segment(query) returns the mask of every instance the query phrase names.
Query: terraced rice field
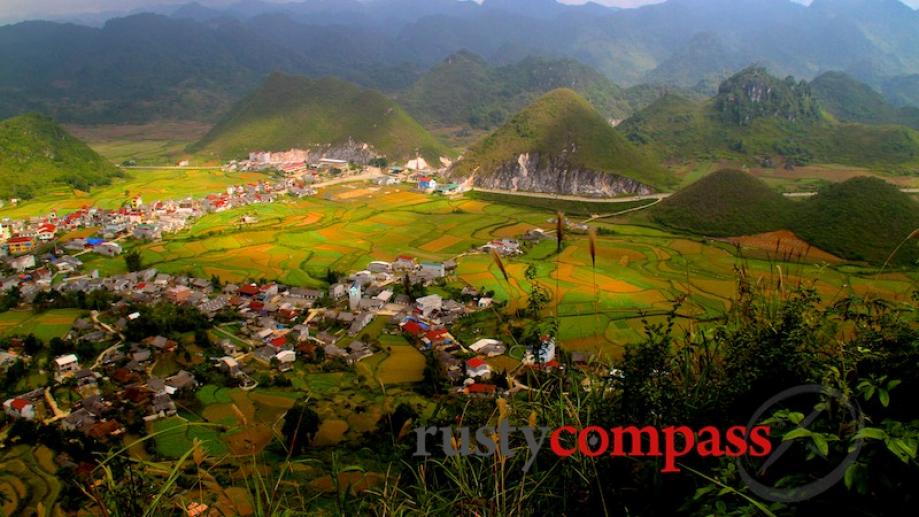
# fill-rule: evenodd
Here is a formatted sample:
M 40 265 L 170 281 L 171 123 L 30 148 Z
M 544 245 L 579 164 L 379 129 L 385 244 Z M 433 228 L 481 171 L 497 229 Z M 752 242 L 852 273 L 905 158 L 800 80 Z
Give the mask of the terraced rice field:
M 56 503 L 62 485 L 55 475 L 57 468 L 53 460 L 53 452 L 44 446 L 32 447 L 21 445 L 6 450 L 0 458 L 0 514 L 9 516 L 20 515 L 30 515 L 40 504 L 46 509 L 47 515 L 63 515 Z
M 838 263 L 829 256 L 811 248 L 805 261 L 798 255 L 788 263 L 765 250 L 779 242 L 780 249 L 801 244 L 781 235 L 748 237 L 741 243 L 748 248 L 740 256 L 733 244 L 679 236 L 652 226 L 599 222 L 596 270 L 592 267 L 585 235 L 568 234 L 564 251 L 556 256 L 554 237 L 531 247 L 525 256 L 505 260 L 510 279 L 506 283 L 490 257 L 470 250 L 495 238 L 516 236 L 534 227 L 553 230 L 552 213 L 547 210 L 475 200 L 426 196 L 398 186 L 384 188 L 340 186 L 331 188 L 313 198 L 253 206 L 204 217 L 189 230 L 162 242 L 139 245 L 145 262 L 163 271 L 208 276 L 215 274 L 228 281 L 266 278 L 297 285 L 322 287 L 328 270 L 347 272 L 362 269 L 372 260 L 390 260 L 403 253 L 434 262 L 457 257 L 459 266 L 453 287 L 469 285 L 495 291 L 496 298 L 514 308 L 525 307 L 531 286 L 524 273 L 531 264 L 538 270 L 535 281 L 554 294 L 546 315 L 554 315 L 557 307 L 563 344 L 573 348 L 617 354 L 624 344 L 640 339 L 637 322 L 643 317 L 658 316 L 670 311 L 676 299 L 686 297 L 679 314 L 700 319 L 715 317 L 728 308 L 734 295 L 735 267 L 745 266 L 754 278 L 772 286 L 781 274 L 786 286 L 799 282 L 811 285 L 828 298 L 871 292 L 893 301 L 906 301 L 919 276 L 915 271 L 896 279 L 877 281 L 869 270 Z M 119 272 L 124 261 L 93 258 L 91 264 L 104 272 Z M 235 223 L 245 214 L 255 216 L 259 222 L 245 227 Z

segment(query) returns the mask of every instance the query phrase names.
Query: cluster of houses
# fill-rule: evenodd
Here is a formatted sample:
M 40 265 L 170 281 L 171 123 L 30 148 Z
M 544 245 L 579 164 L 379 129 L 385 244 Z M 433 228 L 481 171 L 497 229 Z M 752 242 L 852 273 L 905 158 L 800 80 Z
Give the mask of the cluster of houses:
M 276 182 L 264 181 L 228 186 L 225 191 L 208 195 L 202 199 L 188 198 L 177 200 L 158 201 L 146 204 L 141 196 L 132 197 L 123 207 L 116 209 L 106 209 L 86 206 L 62 216 L 55 211 L 43 216 L 20 220 L 3 219 L 0 223 L 0 256 L 19 256 L 31 253 L 43 244 L 52 243 L 68 233 L 80 230 L 91 229 L 97 232 L 98 237 L 69 239 L 62 246 L 70 252 L 92 251 L 107 256 L 120 255 L 121 248 L 116 241 L 125 237 L 148 241 L 159 240 L 166 234 L 178 232 L 188 227 L 197 219 L 209 213 L 218 212 L 260 203 L 271 203 L 284 195 L 300 198 L 315 195 L 317 191 L 305 181 L 297 178 L 286 178 Z
M 100 317 L 78 319 L 64 338 L 67 343 L 111 344 L 99 357 L 80 357 L 72 352 L 53 358 L 49 363 L 54 383 L 71 385 L 80 397 L 62 412 L 47 387 L 18 394 L 3 402 L 3 411 L 10 417 L 45 422 L 101 440 L 118 435 L 139 419 L 147 422 L 177 414 L 176 399 L 194 393 L 200 381 L 184 369 L 162 379 L 153 374 L 155 363 L 167 354 L 175 354 L 180 344 L 163 336 L 149 336 L 139 342 L 126 342 L 124 334 L 132 321 L 143 316 L 131 308 L 163 302 L 194 307 L 207 318 L 228 317 L 235 322 L 219 329 L 226 336 L 205 360 L 246 390 L 256 387 L 256 371 L 286 372 L 295 368 L 298 360 L 340 360 L 351 366 L 378 351 L 364 332 L 373 321 L 381 318 L 434 358 L 438 368 L 460 394 L 489 396 L 499 392 L 490 360 L 508 353 L 507 344 L 487 337 L 466 345 L 451 334 L 451 326 L 466 315 L 491 308 L 494 300 L 471 287 L 464 288 L 462 300 L 446 299 L 438 293 L 413 298 L 400 286 L 432 286 L 440 283 L 457 269 L 456 261 L 426 262 L 404 254 L 390 261 L 374 261 L 324 290 L 292 287 L 273 282 L 215 285 L 208 280 L 149 269 L 110 277 L 82 273 L 79 255 L 88 251 L 114 257 L 122 252 L 118 240 L 125 237 L 147 240 L 161 239 L 163 233 L 177 231 L 204 214 L 276 199 L 277 195 L 309 192 L 299 179 L 287 178 L 277 183 L 264 182 L 228 187 L 225 192 L 197 200 L 168 201 L 145 204 L 140 197 L 132 198 L 128 206 L 115 210 L 84 208 L 62 217 L 53 214 L 27 221 L 2 221 L 0 235 L 10 256 L 4 260 L 17 273 L 0 280 L 0 291 L 16 287 L 27 304 L 41 291 L 76 292 L 108 291 L 117 301 Z M 37 242 L 54 242 L 60 234 L 82 228 L 100 228 L 100 237 L 71 239 L 59 247 L 75 253 L 67 255 L 57 247 L 44 254 L 30 254 Z M 545 335 L 539 347 L 525 350 L 522 363 L 556 367 L 554 339 Z M 21 340 L 13 339 L 8 350 L 0 350 L 0 371 L 17 361 L 30 362 Z M 520 240 L 498 238 L 480 249 L 507 256 L 523 253 Z M 537 240 L 546 235 L 533 231 L 522 239 Z M 30 247 L 17 239 L 33 239 Z M 438 189 L 433 179 L 426 186 Z
M 3 402 L 4 412 L 11 417 L 55 423 L 98 439 L 119 435 L 126 428 L 124 402 L 130 401 L 133 417 L 149 421 L 177 414 L 174 398 L 194 391 L 199 383 L 192 374 L 184 370 L 161 380 L 152 374 L 154 364 L 162 355 L 175 353 L 178 343 L 162 336 L 150 336 L 138 343 L 124 343 L 123 333 L 131 321 L 142 316 L 129 307 L 160 302 L 194 306 L 209 319 L 224 311 L 230 311 L 235 321 L 232 340 L 226 339 L 219 344 L 220 354 L 209 358 L 214 367 L 232 377 L 245 389 L 256 387 L 251 373 L 258 368 L 289 372 L 301 356 L 315 359 L 321 347 L 324 359 L 340 359 L 352 365 L 376 353 L 372 345 L 357 338 L 374 318 L 385 318 L 422 349 L 432 353 L 444 375 L 454 383 L 458 392 L 475 395 L 496 393 L 495 385 L 488 382 L 492 374 L 487 359 L 507 353 L 503 342 L 487 338 L 464 347 L 450 332 L 450 326 L 464 315 L 491 307 L 492 300 L 467 287 L 462 302 L 431 294 L 414 299 L 394 288 L 408 278 L 413 284 L 433 285 L 456 268 L 455 262 L 435 263 L 420 262 L 409 256 L 398 256 L 391 262 L 371 262 L 367 269 L 351 274 L 345 281 L 331 285 L 327 291 L 286 286 L 276 283 L 213 286 L 209 280 L 159 272 L 153 268 L 111 277 L 78 276 L 47 289 L 89 292 L 99 289 L 111 292 L 117 300 L 106 314 L 110 323 L 102 323 L 97 317 L 78 319 L 64 339 L 72 343 L 113 344 L 89 367 L 71 352 L 51 360 L 55 383 L 72 383 L 82 398 L 64 413 L 57 409 L 47 390 L 35 390 L 15 396 Z M 555 343 L 549 337 L 541 351 L 527 351 L 524 362 L 554 365 Z M 0 351 L 2 362 L 30 359 L 21 352 L 21 340 L 13 340 L 9 350 Z M 97 387 L 102 381 L 117 386 L 116 396 L 103 397 Z
M 72 353 L 55 357 L 50 363 L 55 385 L 68 385 L 79 398 L 65 411 L 61 410 L 48 387 L 35 389 L 12 397 L 3 402 L 3 411 L 8 417 L 41 422 L 48 425 L 59 425 L 63 430 L 79 432 L 93 439 L 104 441 L 121 435 L 134 420 L 146 422 L 178 414 L 174 398 L 190 395 L 199 385 L 191 373 L 183 370 L 162 379 L 151 374 L 152 367 L 158 357 L 167 353 L 174 353 L 178 344 L 161 336 L 152 336 L 139 343 L 133 343 L 111 348 L 92 365 L 82 364 L 77 355 Z M 75 323 L 70 338 L 95 342 L 116 339 L 112 328 L 82 318 Z M 103 382 L 115 388 L 103 394 L 100 386 Z M 13 340 L 10 351 L 14 351 L 18 340 Z M 30 360 L 26 355 L 21 360 Z

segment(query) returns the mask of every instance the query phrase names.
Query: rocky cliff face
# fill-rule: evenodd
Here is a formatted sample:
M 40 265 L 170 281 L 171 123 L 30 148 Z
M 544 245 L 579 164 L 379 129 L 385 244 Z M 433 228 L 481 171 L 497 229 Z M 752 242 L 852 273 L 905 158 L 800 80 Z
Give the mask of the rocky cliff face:
M 359 142 L 349 139 L 348 142 L 340 144 L 320 147 L 313 150 L 320 157 L 326 159 L 343 160 L 359 164 L 365 165 L 372 159 L 379 156 L 369 144 Z
M 796 82 L 791 76 L 782 81 L 772 76 L 763 68 L 754 66 L 740 72 L 722 83 L 715 99 L 715 108 L 726 122 L 742 126 L 749 126 L 755 118 L 772 117 L 791 122 L 816 121 L 820 115 L 818 104 L 807 82 Z
M 654 192 L 653 188 L 631 179 L 609 173 L 595 171 L 573 166 L 563 158 L 555 158 L 542 161 L 537 153 L 520 154 L 517 160 L 508 162 L 488 174 L 478 173 L 474 180 L 475 185 L 482 188 L 503 190 L 561 194 L 589 197 L 611 197 L 621 195 L 646 195 Z

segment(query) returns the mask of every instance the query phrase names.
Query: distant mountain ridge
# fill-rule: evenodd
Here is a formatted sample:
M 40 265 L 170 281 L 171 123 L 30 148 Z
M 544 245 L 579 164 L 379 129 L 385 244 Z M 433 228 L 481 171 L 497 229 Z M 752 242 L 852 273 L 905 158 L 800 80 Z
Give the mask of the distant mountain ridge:
M 673 0 L 636 9 L 613 10 L 594 4 L 573 6 L 551 1 L 492 0 L 483 4 L 446 0 L 377 0 L 369 2 L 323 0 L 297 3 L 244 2 L 221 8 L 194 6 L 156 9 L 167 16 L 144 14 L 111 20 L 100 30 L 59 23 L 29 23 L 0 27 L 0 117 L 37 109 L 69 122 L 95 123 L 150 120 L 158 117 L 212 120 L 269 73 L 276 70 L 312 76 L 334 75 L 382 90 L 402 91 L 415 82 L 422 72 L 465 48 L 492 63 L 506 66 L 534 55 L 548 60 L 575 59 L 625 88 L 651 81 L 714 93 L 714 86 L 749 63 L 762 63 L 781 77 L 789 75 L 808 80 L 827 70 L 843 71 L 883 92 L 897 106 L 919 102 L 919 52 L 919 13 L 893 0 L 823 0 L 806 7 L 789 0 Z
M 509 117 L 540 96 L 556 88 L 570 88 L 584 96 L 605 116 L 612 119 L 624 119 L 632 110 L 625 91 L 589 67 L 570 59 L 554 60 L 532 57 L 513 64 L 498 66 L 492 65 L 480 57 L 465 50 L 452 55 L 424 75 L 405 92 L 397 96 L 398 100 L 421 121 L 437 125 L 468 125 L 474 128 L 487 129 L 500 125 Z
M 617 128 L 633 142 L 651 150 L 664 159 L 730 159 L 756 163 L 778 157 L 789 167 L 807 163 L 833 163 L 890 169 L 913 170 L 919 165 L 919 133 L 904 126 L 892 125 L 872 125 L 835 121 L 824 114 L 809 85 L 790 78 L 783 80 L 774 78 L 758 67 L 752 67 L 737 74 L 722 84 L 716 97 L 708 101 L 698 102 L 675 96 L 666 96 L 626 120 Z
M 811 88 L 823 108 L 839 120 L 872 124 L 901 124 L 919 130 L 919 108 L 911 107 L 897 107 L 887 101 L 881 93 L 841 72 L 829 72 L 821 75 L 809 84 Z

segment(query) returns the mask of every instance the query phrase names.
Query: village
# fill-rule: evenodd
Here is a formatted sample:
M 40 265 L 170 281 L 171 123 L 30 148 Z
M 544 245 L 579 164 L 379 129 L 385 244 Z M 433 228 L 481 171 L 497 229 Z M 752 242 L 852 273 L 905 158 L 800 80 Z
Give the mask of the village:
M 149 422 L 179 414 L 178 406 L 206 382 L 251 390 L 262 384 L 284 384 L 285 375 L 299 363 L 346 369 L 382 351 L 378 341 L 366 329 L 400 334 L 434 365 L 447 393 L 464 396 L 497 396 L 519 389 L 505 376 L 511 372 L 495 372 L 487 360 L 507 354 L 511 345 L 494 335 L 463 343 L 451 333 L 451 326 L 471 315 L 497 309 L 490 294 L 468 285 L 456 300 L 425 292 L 427 287 L 441 285 L 455 272 L 457 261 L 424 262 L 407 255 L 369 263 L 365 269 L 336 278 L 327 289 L 310 289 L 269 282 L 236 284 L 161 272 L 153 268 L 103 278 L 97 271 L 83 271 L 82 253 L 96 253 L 111 257 L 122 254 L 121 240 L 161 240 L 164 234 L 182 230 L 201 215 L 256 203 L 271 203 L 283 195 L 312 195 L 317 192 L 299 177 L 229 188 L 200 200 L 160 201 L 148 205 L 135 196 L 121 210 L 84 209 L 59 217 L 55 214 L 26 222 L 4 222 L 8 232 L 6 264 L 16 272 L 2 279 L 0 288 L 20 311 L 94 297 L 105 300 L 76 320 L 68 333 L 47 349 L 27 335 L 7 339 L 0 350 L 0 368 L 6 373 L 8 385 L 30 373 L 47 374 L 47 384 L 34 386 L 3 401 L 4 412 L 9 418 L 40 422 L 102 441 Z M 175 327 L 152 315 L 165 306 L 196 322 L 190 328 L 208 328 L 202 339 L 196 331 L 194 354 L 176 336 Z M 470 252 L 509 256 L 521 254 L 527 242 L 545 237 L 538 230 L 518 239 L 496 239 Z M 556 368 L 554 337 L 544 336 L 538 346 L 525 346 L 519 364 Z M 409 178 L 421 192 L 435 193 L 438 187 L 435 179 L 422 173 Z M 59 235 L 77 228 L 101 228 L 99 236 L 60 241 Z M 57 387 L 67 386 L 80 395 L 65 402 L 54 399 Z M 186 365 L 157 376 L 163 363 Z M 397 176 L 383 175 L 373 181 L 401 181 Z
M 104 209 L 88 206 L 66 214 L 55 211 L 45 215 L 15 220 L 8 218 L 0 219 L 0 256 L 5 258 L 12 269 L 18 272 L 34 267 L 32 254 L 43 247 L 48 248 L 69 232 L 88 229 L 99 230 L 93 237 L 68 239 L 60 244 L 65 252 L 76 254 L 91 252 L 110 257 L 122 254 L 122 247 L 118 242 L 127 238 L 149 241 L 160 240 L 163 235 L 180 232 L 205 215 L 257 204 L 276 202 L 283 197 L 302 198 L 316 195 L 321 186 L 338 182 L 370 180 L 379 185 L 413 184 L 418 191 L 438 195 L 457 195 L 469 189 L 462 183 L 439 183 L 422 159 L 410 161 L 405 168 L 391 167 L 384 171 L 377 167 L 366 167 L 340 160 L 323 158 L 314 163 L 303 162 L 309 155 L 307 151 L 293 149 L 283 153 L 251 153 L 249 160 L 224 165 L 226 171 L 247 170 L 275 173 L 262 181 L 228 186 L 225 191 L 198 198 L 189 197 L 179 200 L 161 200 L 145 203 L 142 195 L 133 196 L 118 209 Z

